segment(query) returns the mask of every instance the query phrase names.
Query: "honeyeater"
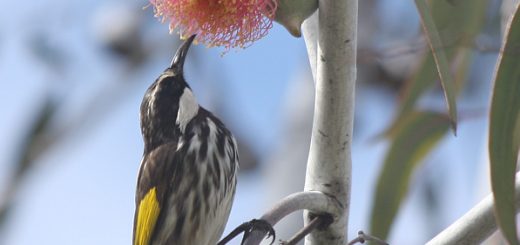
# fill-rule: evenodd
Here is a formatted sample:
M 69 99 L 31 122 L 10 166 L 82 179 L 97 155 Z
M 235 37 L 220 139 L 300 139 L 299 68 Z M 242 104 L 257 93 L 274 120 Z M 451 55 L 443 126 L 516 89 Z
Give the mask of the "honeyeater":
M 190 87 L 184 78 L 183 67 L 188 50 L 196 35 L 189 38 L 179 47 L 170 65 L 146 91 L 140 109 L 141 132 L 144 140 L 144 151 L 138 175 L 136 195 L 136 204 L 133 233 L 133 245 L 182 245 L 186 244 L 201 245 L 215 245 L 222 234 L 230 212 L 235 191 L 238 162 L 237 144 L 231 133 L 219 119 L 210 112 L 199 105 Z

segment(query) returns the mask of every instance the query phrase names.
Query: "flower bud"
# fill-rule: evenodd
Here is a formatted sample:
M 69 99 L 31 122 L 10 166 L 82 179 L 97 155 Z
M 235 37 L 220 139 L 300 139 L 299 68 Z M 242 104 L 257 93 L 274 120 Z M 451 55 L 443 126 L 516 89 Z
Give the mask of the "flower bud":
M 304 20 L 314 13 L 318 7 L 318 0 L 278 0 L 277 8 L 274 20 L 284 26 L 293 36 L 297 37 L 301 37 L 301 26 Z M 334 1 L 336 0 L 329 0 Z

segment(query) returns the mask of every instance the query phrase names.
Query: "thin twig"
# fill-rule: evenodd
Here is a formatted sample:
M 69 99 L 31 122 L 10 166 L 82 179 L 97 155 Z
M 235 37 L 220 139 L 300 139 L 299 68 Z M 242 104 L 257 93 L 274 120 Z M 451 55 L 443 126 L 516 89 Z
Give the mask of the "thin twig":
M 332 219 L 329 215 L 319 215 L 321 216 L 316 216 L 310 223 L 305 226 L 300 230 L 292 237 L 287 241 L 282 241 L 281 244 L 284 245 L 294 245 L 301 241 L 304 237 L 310 233 L 315 229 L 325 226 L 331 223 Z
M 353 245 L 357 243 L 361 243 L 362 244 L 366 242 L 364 241 L 370 241 L 376 244 L 381 245 L 387 245 L 389 244 L 385 241 L 376 237 L 366 234 L 362 231 L 358 231 L 358 237 L 357 237 L 348 243 L 348 245 Z

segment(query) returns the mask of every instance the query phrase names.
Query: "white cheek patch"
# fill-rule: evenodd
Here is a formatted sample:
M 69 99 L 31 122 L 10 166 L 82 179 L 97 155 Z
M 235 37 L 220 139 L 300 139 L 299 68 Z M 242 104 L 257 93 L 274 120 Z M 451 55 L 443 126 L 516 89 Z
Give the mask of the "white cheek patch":
M 183 132 L 184 133 L 186 127 L 189 122 L 197 115 L 199 108 L 199 106 L 193 94 L 189 88 L 185 88 L 179 102 L 179 109 L 177 117 L 176 123 L 179 127 L 182 133 Z

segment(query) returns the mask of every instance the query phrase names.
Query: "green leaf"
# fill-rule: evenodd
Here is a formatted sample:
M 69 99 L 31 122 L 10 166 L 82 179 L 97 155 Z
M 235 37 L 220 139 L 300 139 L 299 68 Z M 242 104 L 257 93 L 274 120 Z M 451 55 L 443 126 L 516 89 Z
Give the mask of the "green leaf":
M 424 112 L 412 111 L 398 124 L 402 125 L 394 128 L 392 132 L 392 137 L 393 141 L 387 153 L 382 171 L 378 180 L 374 201 L 371 213 L 371 234 L 382 239 L 386 239 L 399 207 L 408 190 L 409 182 L 413 171 L 418 164 L 426 155 L 439 141 L 449 128 L 450 122 L 449 118 L 445 115 L 433 112 Z
M 474 40 L 480 31 L 484 23 L 486 7 L 488 6 L 488 0 L 471 0 L 443 1 L 436 0 L 430 1 L 431 11 L 431 19 L 437 28 L 437 32 L 440 42 L 433 46 L 435 52 L 442 50 L 447 61 L 446 65 L 455 71 L 454 78 L 455 90 L 454 95 L 460 91 L 467 76 L 471 59 Z M 398 118 L 403 116 L 413 109 L 418 99 L 424 92 L 432 87 L 439 79 L 436 62 L 431 52 L 426 55 L 426 56 L 415 74 L 407 82 L 402 94 L 401 107 Z M 418 1 L 418 7 L 423 5 L 427 5 L 422 1 Z
M 492 189 L 495 200 L 495 215 L 500 228 L 510 244 L 519 244 L 516 232 L 515 193 L 514 188 L 516 167 L 519 147 L 520 101 L 520 61 L 518 58 L 518 53 L 520 41 L 520 15 L 518 7 L 510 24 L 509 31 L 500 52 L 498 65 L 496 70 L 491 108 L 489 138 L 489 148 Z
M 422 20 L 422 25 L 426 35 L 437 69 L 438 73 L 447 103 L 447 107 L 451 122 L 451 125 L 455 135 L 456 134 L 457 114 L 455 92 L 455 85 L 453 82 L 452 76 L 450 73 L 448 62 L 441 39 L 428 6 L 424 0 L 415 0 L 416 5 Z

